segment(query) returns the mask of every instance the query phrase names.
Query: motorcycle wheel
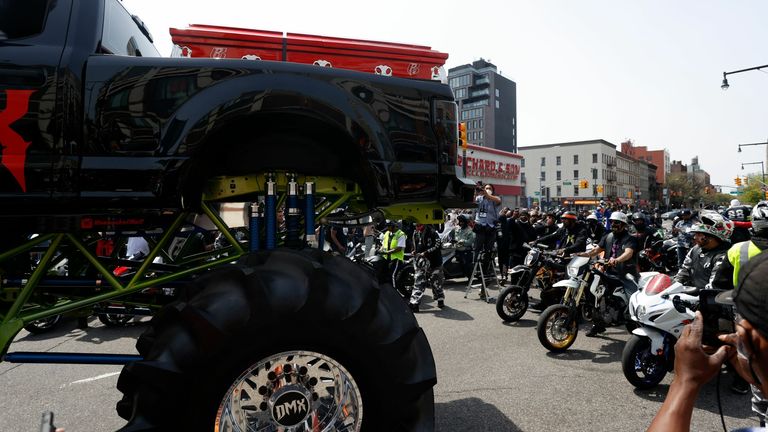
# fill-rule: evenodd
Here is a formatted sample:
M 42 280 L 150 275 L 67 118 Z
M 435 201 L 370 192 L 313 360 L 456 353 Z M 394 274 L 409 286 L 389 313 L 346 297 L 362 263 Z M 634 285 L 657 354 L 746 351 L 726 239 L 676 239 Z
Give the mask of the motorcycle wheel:
M 650 339 L 636 335 L 632 335 L 625 345 L 622 354 L 622 368 L 624 375 L 631 385 L 639 389 L 649 389 L 658 385 L 666 375 L 667 371 L 664 358 L 661 356 L 653 355 L 650 351 Z
M 540 316 L 537 323 L 537 335 L 540 342 L 547 350 L 554 352 L 563 352 L 569 348 L 575 341 L 578 334 L 578 320 L 573 320 L 568 328 L 565 328 L 565 322 L 568 318 L 569 312 L 568 306 L 559 304 L 548 307 Z
M 580 306 L 580 310 L 581 318 L 586 322 L 592 322 L 594 318 L 595 312 L 595 307 L 591 303 L 583 302 Z
M 519 320 L 525 313 L 528 307 L 528 295 L 521 286 L 513 285 L 503 290 L 496 299 L 496 310 L 501 319 L 506 322 L 514 322 Z
M 48 332 L 52 330 L 57 326 L 61 319 L 61 315 L 54 315 L 54 316 L 38 320 L 30 323 L 24 326 L 24 329 L 31 333 L 36 334 L 42 334 Z
M 150 327 L 135 344 L 143 359 L 124 366 L 116 387 L 124 394 L 117 406 L 118 414 L 130 421 L 121 431 L 279 430 L 392 431 L 425 431 L 434 429 L 434 398 L 432 389 L 436 381 L 435 363 L 426 337 L 415 318 L 389 284 L 379 284 L 367 270 L 344 258 L 313 250 L 298 251 L 281 249 L 247 255 L 231 266 L 223 266 L 193 281 L 187 291 L 198 292 L 187 301 L 177 300 L 154 315 Z
M 405 300 L 409 300 L 415 283 L 415 276 L 414 269 L 412 265 L 407 265 L 400 269 L 395 277 L 396 289 Z

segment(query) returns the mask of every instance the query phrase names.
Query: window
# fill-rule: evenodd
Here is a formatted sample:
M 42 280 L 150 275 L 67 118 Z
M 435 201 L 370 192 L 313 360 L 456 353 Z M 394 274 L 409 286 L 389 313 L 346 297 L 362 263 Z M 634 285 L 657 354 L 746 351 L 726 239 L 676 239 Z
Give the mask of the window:
M 592 170 L 592 179 L 598 179 L 598 170 L 594 168 Z
M 477 129 L 478 127 L 478 122 L 477 120 L 473 120 L 472 123 L 473 126 L 472 127 L 473 129 Z
M 579 170 L 574 170 L 573 173 L 573 177 L 574 179 L 578 179 L 579 177 Z
M 556 165 L 559 166 L 561 165 L 561 156 L 556 156 Z
M 556 180 L 561 180 L 561 171 L 557 170 L 559 171 L 556 171 Z
M 523 159 L 525 158 L 521 159 L 520 164 L 521 162 L 521 168 L 524 168 L 525 166 L 525 159 Z
M 141 56 L 160 57 L 160 54 L 152 44 L 149 38 L 145 35 L 131 16 L 117 0 L 110 0 L 106 2 L 103 32 L 102 45 L 103 50 L 110 54 L 126 56 Z
M 457 88 L 455 89 L 454 90 L 454 95 L 455 99 L 463 99 L 467 97 L 467 88 Z
M 546 166 L 546 157 L 541 157 L 541 166 Z
M 542 171 L 540 175 L 541 182 L 542 181 L 546 181 L 546 176 L 544 171 Z
M 574 159 L 574 165 L 577 165 L 579 162 L 578 155 L 574 155 L 573 161 Z
M 479 134 L 479 139 L 483 140 L 482 139 L 484 138 L 483 134 L 484 135 L 483 131 L 480 131 Z
M 578 185 L 574 185 L 574 196 L 579 196 L 579 187 Z
M 598 155 L 597 153 L 593 153 L 592 156 L 592 161 L 593 163 L 597 163 L 598 161 Z
M 470 75 L 466 74 L 458 77 L 451 78 L 449 82 L 450 83 L 450 87 L 454 88 L 459 87 L 464 87 L 470 85 Z
M 522 173 L 521 174 L 521 182 L 524 183 L 526 182 L 526 177 L 524 172 Z M 522 165 L 522 160 L 521 162 L 521 167 Z
M 500 108 L 500 104 L 499 100 L 496 100 L 495 103 L 496 109 L 499 109 Z
M 484 126 L 484 120 L 482 119 L 477 120 L 479 121 L 479 128 L 483 128 Z
M 13 2 L 0 2 L 0 34 L 3 34 L 3 40 L 31 37 L 38 34 L 43 31 L 46 18 L 48 11 L 48 2 L 44 0 L 28 0 L 23 2 L 19 1 Z
M 495 89 L 495 95 L 496 97 L 500 97 L 500 93 L 499 89 Z
M 474 118 L 478 118 L 483 116 L 483 109 L 481 108 L 477 108 L 475 109 L 463 110 L 461 113 L 461 120 L 465 120 Z
M 559 185 L 557 186 L 556 187 L 556 196 L 561 196 L 562 192 L 561 190 L 561 186 Z

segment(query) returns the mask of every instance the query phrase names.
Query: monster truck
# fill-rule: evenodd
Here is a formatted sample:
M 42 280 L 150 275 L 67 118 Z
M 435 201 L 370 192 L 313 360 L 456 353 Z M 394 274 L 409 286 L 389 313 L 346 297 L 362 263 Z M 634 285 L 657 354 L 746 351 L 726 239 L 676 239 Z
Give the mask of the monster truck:
M 344 221 L 383 217 L 439 224 L 443 208 L 467 206 L 473 190 L 458 171 L 456 106 L 449 88 L 439 82 L 408 79 L 284 62 L 188 58 L 160 58 L 147 28 L 117 0 L 0 1 L 0 354 L 9 362 L 94 363 L 125 364 L 117 385 L 123 396 L 116 409 L 128 422 L 124 430 L 432 430 L 435 364 L 425 335 L 394 289 L 363 265 L 313 249 L 315 221 L 342 207 Z M 138 356 L 8 352 L 11 342 L 24 326 L 59 315 L 112 304 L 130 304 L 139 293 L 170 286 L 181 291 L 153 317 L 150 328 L 137 340 Z M 173 250 L 172 243 L 188 231 L 214 233 L 217 240 L 185 253 Z M 150 252 L 140 260 L 126 260 L 118 252 L 130 236 L 146 239 Z M 230 224 L 222 211 L 230 205 L 240 209 L 241 226 Z M 285 227 L 279 227 L 278 213 L 284 207 Z

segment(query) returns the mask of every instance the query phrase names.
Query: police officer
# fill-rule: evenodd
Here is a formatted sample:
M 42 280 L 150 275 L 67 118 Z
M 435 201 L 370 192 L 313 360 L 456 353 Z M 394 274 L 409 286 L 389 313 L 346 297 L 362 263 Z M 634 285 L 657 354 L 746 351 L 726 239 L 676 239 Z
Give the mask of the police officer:
M 393 220 L 386 220 L 386 231 L 384 235 L 380 252 L 384 258 L 388 260 L 391 274 L 393 287 L 396 287 L 396 274 L 403 264 L 406 244 L 406 236 L 403 231 L 399 229 L 397 222 Z

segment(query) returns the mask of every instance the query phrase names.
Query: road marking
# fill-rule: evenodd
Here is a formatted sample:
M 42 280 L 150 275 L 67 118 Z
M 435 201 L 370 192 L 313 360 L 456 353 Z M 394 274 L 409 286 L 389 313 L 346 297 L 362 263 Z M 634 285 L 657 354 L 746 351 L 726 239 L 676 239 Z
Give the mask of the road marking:
M 120 374 L 120 372 L 110 372 L 112 373 L 108 373 L 89 378 L 74 381 L 68 384 L 62 385 L 61 388 L 63 388 L 70 385 L 90 382 L 105 378 L 111 377 Z

